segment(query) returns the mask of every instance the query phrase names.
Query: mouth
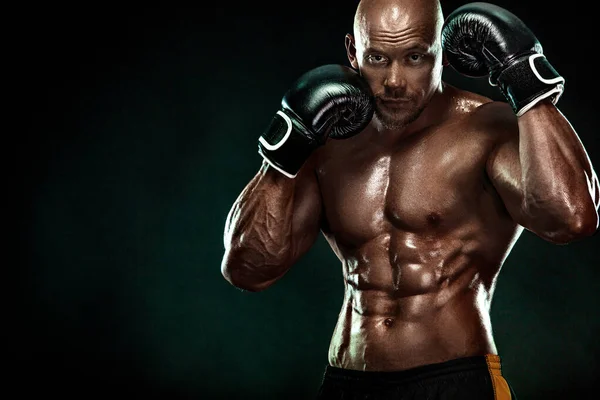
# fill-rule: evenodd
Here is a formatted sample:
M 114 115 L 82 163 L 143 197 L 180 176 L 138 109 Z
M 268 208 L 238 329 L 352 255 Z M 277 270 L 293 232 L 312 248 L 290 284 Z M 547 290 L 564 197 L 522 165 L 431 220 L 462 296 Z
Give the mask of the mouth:
M 405 99 L 389 99 L 379 98 L 379 102 L 385 106 L 385 107 L 392 108 L 402 108 L 406 107 L 407 104 L 409 104 L 409 100 Z

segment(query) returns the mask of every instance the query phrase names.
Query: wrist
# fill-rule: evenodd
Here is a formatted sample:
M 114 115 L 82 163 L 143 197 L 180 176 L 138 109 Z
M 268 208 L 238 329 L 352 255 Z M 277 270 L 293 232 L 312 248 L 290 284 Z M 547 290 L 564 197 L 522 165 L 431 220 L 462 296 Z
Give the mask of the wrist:
M 520 57 L 513 61 L 509 66 L 504 68 L 500 73 L 493 75 L 494 79 L 490 79 L 491 84 L 498 87 L 511 106 L 516 115 L 520 116 L 541 101 L 549 99 L 552 104 L 556 104 L 561 96 L 564 90 L 565 79 L 556 71 L 543 54 L 535 53 Z
M 269 165 L 281 173 L 289 178 L 295 178 L 298 172 L 314 150 L 321 145 L 321 144 L 309 130 L 296 118 L 288 116 L 286 112 L 280 110 L 274 116 L 268 127 L 259 138 L 258 142 L 258 152 Z
M 526 109 L 524 108 L 518 113 L 516 115 L 519 120 L 526 116 L 535 116 L 535 118 L 547 118 L 550 112 L 556 112 L 556 108 L 550 95 L 548 97 L 537 99 L 535 103 L 531 103 Z

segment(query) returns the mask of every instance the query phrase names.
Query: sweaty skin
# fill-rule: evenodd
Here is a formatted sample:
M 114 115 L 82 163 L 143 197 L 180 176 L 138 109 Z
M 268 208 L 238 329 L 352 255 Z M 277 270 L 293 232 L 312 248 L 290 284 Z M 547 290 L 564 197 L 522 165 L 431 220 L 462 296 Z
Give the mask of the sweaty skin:
M 309 158 L 295 179 L 288 179 L 265 162 L 236 200 L 226 220 L 222 274 L 235 286 L 252 291 L 264 290 L 282 278 L 322 233 L 341 262 L 345 288 L 344 299 L 330 345 L 329 362 L 332 366 L 357 370 L 400 370 L 472 355 L 497 354 L 490 319 L 490 307 L 499 270 L 524 228 L 551 242 L 561 244 L 592 235 L 598 227 L 599 183 L 582 143 L 568 122 L 550 101 L 542 101 L 518 119 L 507 104 L 450 86 L 441 80 L 443 62 L 439 36 L 442 22 L 440 3 L 434 0 L 361 0 L 356 13 L 354 34 L 345 36 L 349 61 L 368 81 L 376 98 L 375 118 L 363 132 L 346 140 L 329 140 Z
M 370 1 L 361 3 L 355 17 L 355 37 L 347 37 L 348 58 L 372 84 L 378 105 L 373 124 L 360 135 L 348 141 L 330 141 L 318 155 L 316 171 L 325 212 L 321 228 L 342 264 L 345 287 L 344 301 L 330 346 L 329 363 L 334 366 L 359 370 L 399 370 L 475 354 L 496 354 L 489 313 L 496 278 L 503 262 L 522 230 L 508 215 L 485 173 L 486 162 L 495 141 L 479 108 L 489 99 L 439 83 L 441 71 L 439 33 L 441 20 L 439 7 L 422 7 L 422 2 L 409 1 L 402 3 Z
M 440 96 L 446 104 L 443 120 L 408 137 L 395 140 L 381 139 L 370 129 L 350 140 L 330 142 L 320 153 L 316 170 L 323 201 L 322 231 L 342 263 L 345 291 L 343 305 L 330 347 L 329 361 L 332 366 L 361 370 L 399 370 L 474 354 L 496 354 L 489 314 L 494 285 L 502 264 L 522 230 L 510 217 L 485 173 L 486 161 L 495 140 L 478 107 L 490 100 L 446 86 Z

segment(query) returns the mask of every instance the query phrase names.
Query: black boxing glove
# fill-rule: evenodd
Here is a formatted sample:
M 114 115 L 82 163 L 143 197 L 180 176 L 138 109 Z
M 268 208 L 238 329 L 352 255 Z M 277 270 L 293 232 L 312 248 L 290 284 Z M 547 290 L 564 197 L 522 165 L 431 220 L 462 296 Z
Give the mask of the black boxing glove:
M 520 116 L 541 100 L 549 97 L 555 105 L 564 91 L 565 80 L 552 66 L 543 54 L 543 48 L 534 35 L 522 21 L 505 9 L 488 3 L 474 2 L 459 7 L 446 18 L 442 30 L 442 44 L 449 64 L 458 72 L 467 76 L 478 77 L 488 75 L 490 84 L 499 88 L 517 116 Z
M 290 178 L 294 178 L 306 160 L 315 149 L 325 143 L 328 137 L 339 139 L 351 137 L 362 131 L 371 120 L 374 110 L 373 96 L 368 84 L 356 71 L 346 66 L 330 64 L 316 68 L 302 75 L 285 94 L 281 102 L 281 109 L 277 111 L 268 127 L 258 139 L 258 152 L 271 166 Z

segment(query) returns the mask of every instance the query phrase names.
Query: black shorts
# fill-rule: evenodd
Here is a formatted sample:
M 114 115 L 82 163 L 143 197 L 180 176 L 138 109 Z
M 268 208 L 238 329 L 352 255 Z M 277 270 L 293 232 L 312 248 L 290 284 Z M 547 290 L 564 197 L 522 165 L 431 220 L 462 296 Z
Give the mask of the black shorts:
M 403 371 L 364 371 L 341 369 L 327 365 L 321 386 L 317 396 L 317 400 L 357 400 L 361 399 L 376 400 L 390 399 L 399 400 L 417 400 L 421 399 L 434 400 L 493 400 L 514 400 L 516 397 L 511 387 L 502 375 L 500 356 L 489 354 L 484 356 L 465 357 L 435 364 L 426 365 Z

